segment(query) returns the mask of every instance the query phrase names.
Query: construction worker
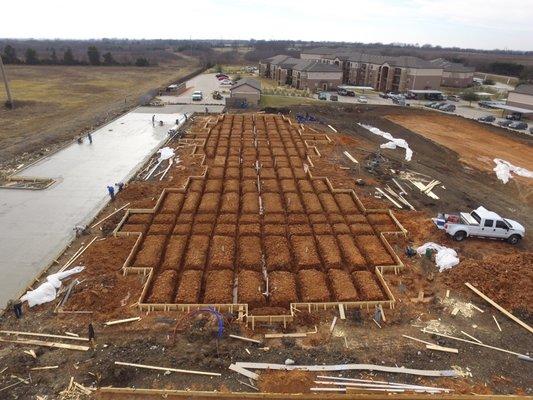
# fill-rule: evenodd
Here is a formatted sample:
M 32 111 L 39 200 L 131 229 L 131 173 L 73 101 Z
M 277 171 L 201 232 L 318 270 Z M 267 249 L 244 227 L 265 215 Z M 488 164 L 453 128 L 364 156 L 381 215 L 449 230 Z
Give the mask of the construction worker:
M 152 118 L 152 123 L 154 127 L 155 125 L 155 115 L 153 115 Z
M 91 133 L 88 133 L 87 137 L 89 141 L 90 144 L 92 144 L 93 140 L 92 142 L 92 137 Z
M 94 348 L 96 345 L 96 337 L 93 325 L 91 324 L 93 323 L 89 323 L 88 328 L 88 336 L 91 347 Z
M 115 182 L 115 187 L 117 187 L 117 193 L 119 193 L 124 187 L 125 186 L 124 183 L 120 182 L 116 183 Z
M 22 309 L 22 302 L 18 299 L 14 300 L 10 300 L 8 303 L 8 308 L 11 307 L 12 307 L 16 317 L 19 319 L 21 318 L 23 314 Z
M 110 197 L 113 202 L 115 199 L 115 190 L 113 186 L 107 186 L 107 189 Z
M 83 142 L 83 138 L 82 137 L 78 137 L 77 142 L 78 144 L 82 144 Z
M 205 109 L 205 113 L 208 114 L 208 108 L 206 105 Z

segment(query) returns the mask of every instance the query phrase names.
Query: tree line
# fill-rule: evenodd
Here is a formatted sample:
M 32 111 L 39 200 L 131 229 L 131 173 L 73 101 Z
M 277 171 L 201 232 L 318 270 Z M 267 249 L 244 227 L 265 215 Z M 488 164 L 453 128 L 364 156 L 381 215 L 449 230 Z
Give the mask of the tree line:
M 139 57 L 133 62 L 118 62 L 109 51 L 102 55 L 96 46 L 89 46 L 87 49 L 87 61 L 82 59 L 77 59 L 69 47 L 63 52 L 62 56 L 58 56 L 56 51 L 53 47 L 49 54 L 45 57 L 40 58 L 36 50 L 32 48 L 27 48 L 22 59 L 18 56 L 15 48 L 9 44 L 4 47 L 1 57 L 4 64 L 48 65 L 81 65 L 104 66 L 121 66 L 134 65 L 140 67 L 146 67 L 151 65 L 149 60 L 144 57 Z

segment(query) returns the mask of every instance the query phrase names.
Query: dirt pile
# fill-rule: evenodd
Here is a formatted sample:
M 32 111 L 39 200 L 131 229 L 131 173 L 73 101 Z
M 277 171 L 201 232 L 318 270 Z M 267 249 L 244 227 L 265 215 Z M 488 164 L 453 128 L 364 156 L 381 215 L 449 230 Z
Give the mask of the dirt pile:
M 270 393 L 310 393 L 310 388 L 314 386 L 314 374 L 309 372 L 293 370 L 295 371 L 266 371 L 261 373 L 258 385 L 261 392 Z
M 492 255 L 479 260 L 472 259 L 463 261 L 457 266 L 443 274 L 445 281 L 453 288 L 469 292 L 464 283 L 469 282 L 495 301 L 508 310 L 526 310 L 530 315 L 533 311 L 533 252 L 505 255 Z

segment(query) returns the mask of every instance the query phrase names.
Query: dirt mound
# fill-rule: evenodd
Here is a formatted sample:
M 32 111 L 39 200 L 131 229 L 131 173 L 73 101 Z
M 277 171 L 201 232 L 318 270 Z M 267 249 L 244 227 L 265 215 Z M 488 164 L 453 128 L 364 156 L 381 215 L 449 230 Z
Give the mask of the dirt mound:
M 470 292 L 465 286 L 464 282 L 469 282 L 502 306 L 510 310 L 526 309 L 528 313 L 533 313 L 533 272 L 531 268 L 533 264 L 533 252 L 502 255 L 494 255 L 478 260 L 463 260 L 459 265 L 444 273 L 445 282 L 453 288 Z
M 310 393 L 310 388 L 314 386 L 314 373 L 294 370 L 295 371 L 266 371 L 261 373 L 258 385 L 261 392 L 270 393 Z

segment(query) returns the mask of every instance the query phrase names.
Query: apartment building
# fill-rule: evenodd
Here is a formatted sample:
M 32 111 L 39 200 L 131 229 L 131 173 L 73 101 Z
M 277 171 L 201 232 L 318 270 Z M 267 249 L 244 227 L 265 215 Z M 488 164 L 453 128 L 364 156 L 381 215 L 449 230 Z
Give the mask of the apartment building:
M 472 85 L 474 76 L 475 68 L 466 66 L 462 64 L 458 63 L 454 63 L 449 61 L 442 58 L 438 58 L 430 61 L 432 63 L 443 68 L 443 73 L 441 82 L 442 86 L 462 88 L 468 87 Z
M 260 75 L 275 80 L 280 85 L 287 85 L 297 89 L 313 91 L 328 90 L 332 90 L 342 84 L 342 79 L 343 73 L 341 68 L 337 65 L 329 63 L 325 63 L 315 60 L 308 60 L 295 58 L 284 55 L 279 55 L 260 61 L 259 68 Z
M 522 84 L 517 86 L 514 90 L 509 92 L 507 100 L 506 105 L 533 111 L 533 84 Z

